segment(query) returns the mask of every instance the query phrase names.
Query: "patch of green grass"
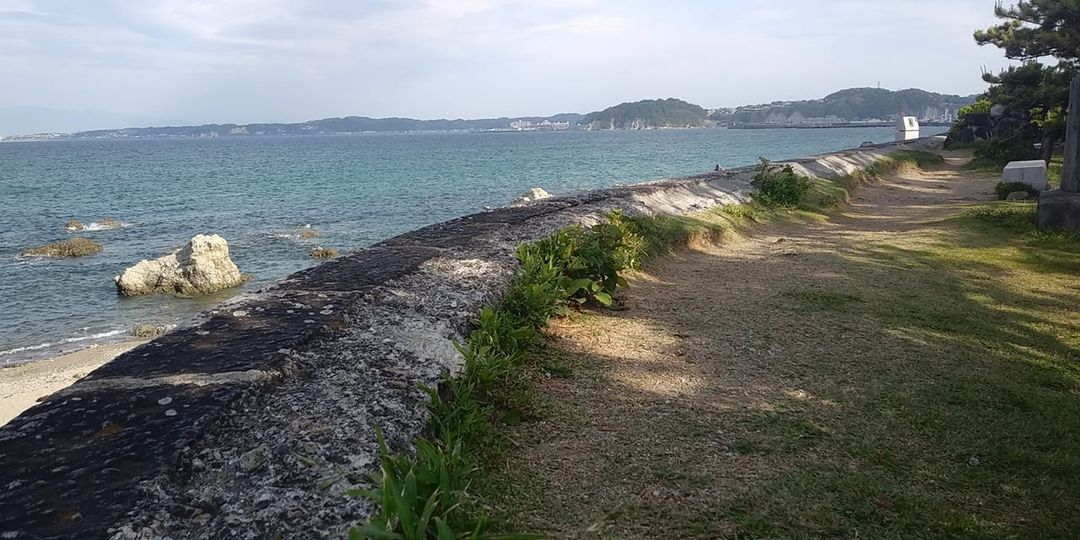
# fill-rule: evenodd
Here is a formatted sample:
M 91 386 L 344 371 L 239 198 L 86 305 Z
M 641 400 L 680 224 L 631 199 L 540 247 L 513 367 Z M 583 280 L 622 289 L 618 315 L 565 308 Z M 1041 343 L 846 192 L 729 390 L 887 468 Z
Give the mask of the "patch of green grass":
M 833 179 L 812 181 L 809 189 L 802 197 L 798 205 L 799 209 L 818 214 L 829 211 L 849 202 L 851 192 L 863 185 L 894 171 L 908 167 L 919 168 L 932 168 L 944 165 L 944 157 L 931 152 L 918 150 L 908 150 L 881 157 L 868 167 L 849 175 Z
M 1048 189 L 1056 189 L 1060 186 L 1062 178 L 1064 164 L 1061 157 L 1057 157 L 1049 163 L 1047 172 L 1048 180 Z
M 744 454 L 784 454 L 809 448 L 828 435 L 827 430 L 810 419 L 804 417 L 795 412 L 766 412 L 758 415 L 751 423 L 749 435 L 732 442 L 732 449 L 736 452 Z
M 738 537 L 982 538 L 1071 538 L 1080 527 L 1080 454 L 1071 449 L 1080 448 L 1080 318 L 1075 308 L 1080 299 L 1072 285 L 1080 276 L 1080 241 L 1069 235 L 1042 235 L 1034 229 L 1031 204 L 994 203 L 975 207 L 964 216 L 943 222 L 911 243 L 896 238 L 839 259 L 854 292 L 876 290 L 873 302 L 860 303 L 860 316 L 870 325 L 879 325 L 884 333 L 857 358 L 835 358 L 801 375 L 801 383 L 811 394 L 835 396 L 836 412 L 811 408 L 790 412 L 791 418 L 826 426 L 827 435 L 806 448 L 777 449 L 776 443 L 785 441 L 783 424 L 736 441 L 732 450 L 753 455 L 784 455 L 784 468 L 724 503 L 728 517 L 738 524 Z

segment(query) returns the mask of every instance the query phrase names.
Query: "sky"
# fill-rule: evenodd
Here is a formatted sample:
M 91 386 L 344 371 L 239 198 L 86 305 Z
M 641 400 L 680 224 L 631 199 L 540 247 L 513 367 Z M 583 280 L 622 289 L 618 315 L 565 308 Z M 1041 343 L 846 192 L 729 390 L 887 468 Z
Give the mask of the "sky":
M 793 99 L 814 99 L 846 87 L 916 88 L 963 95 L 985 91 L 980 72 L 1008 65 L 998 48 L 975 46 L 972 31 L 994 24 L 994 0 L 741 0 L 131 0 L 0 0 L 0 134 L 166 124 L 288 122 L 349 115 L 429 118 L 471 118 L 588 112 L 626 101 L 674 96 L 710 108 Z

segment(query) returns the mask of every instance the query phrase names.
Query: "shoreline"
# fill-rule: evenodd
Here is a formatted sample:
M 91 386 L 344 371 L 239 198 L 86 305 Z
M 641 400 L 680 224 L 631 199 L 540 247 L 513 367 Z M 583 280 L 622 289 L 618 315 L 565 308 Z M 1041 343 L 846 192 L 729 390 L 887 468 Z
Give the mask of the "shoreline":
M 150 339 L 132 339 L 121 342 L 94 344 L 76 351 L 0 368 L 0 427 L 39 402 L 43 398 L 69 386 L 99 367 L 109 362 L 121 354 L 150 341 Z

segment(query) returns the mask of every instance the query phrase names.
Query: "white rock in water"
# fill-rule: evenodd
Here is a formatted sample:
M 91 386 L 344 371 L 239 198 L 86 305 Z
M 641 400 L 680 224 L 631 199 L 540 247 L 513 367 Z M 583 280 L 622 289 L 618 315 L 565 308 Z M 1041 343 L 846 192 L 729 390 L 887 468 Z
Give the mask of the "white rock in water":
M 552 195 L 541 188 L 532 188 L 520 197 L 518 200 L 511 204 L 511 206 L 516 206 L 529 203 L 540 200 L 551 198 Z
M 143 260 L 122 272 L 115 280 L 119 292 L 127 296 L 134 296 L 158 293 L 190 295 L 207 294 L 242 284 L 245 280 L 230 257 L 226 240 L 219 235 L 197 235 L 184 247 L 168 255 L 152 260 Z

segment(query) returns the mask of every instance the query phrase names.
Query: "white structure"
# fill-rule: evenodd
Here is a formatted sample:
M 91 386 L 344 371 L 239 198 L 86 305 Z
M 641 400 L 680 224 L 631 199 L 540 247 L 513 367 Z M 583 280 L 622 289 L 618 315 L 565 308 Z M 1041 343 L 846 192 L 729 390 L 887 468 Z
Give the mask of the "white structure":
M 911 116 L 899 116 L 897 120 L 897 127 L 896 140 L 899 141 L 918 139 L 920 135 L 920 128 L 917 117 Z
M 1016 161 L 1008 163 L 1003 170 L 1002 181 L 1006 183 L 1023 183 L 1039 191 L 1045 191 L 1048 187 L 1046 162 L 1040 160 L 1033 160 L 1029 161 Z

